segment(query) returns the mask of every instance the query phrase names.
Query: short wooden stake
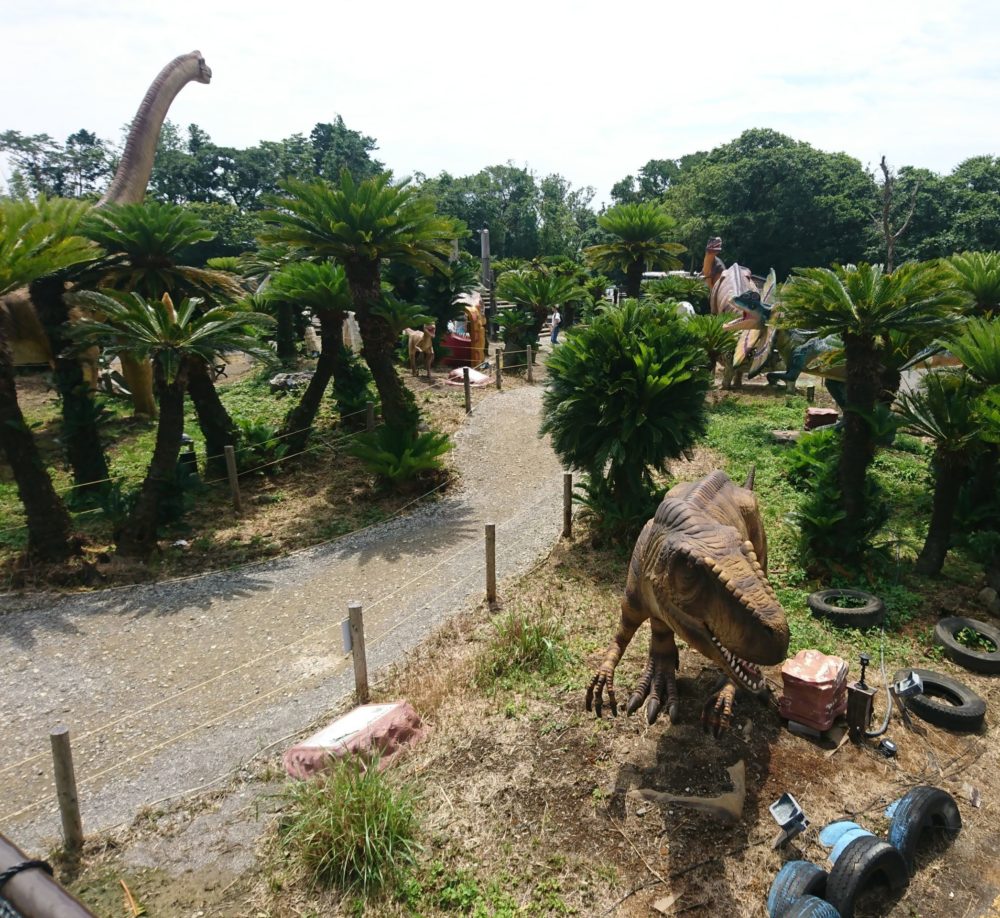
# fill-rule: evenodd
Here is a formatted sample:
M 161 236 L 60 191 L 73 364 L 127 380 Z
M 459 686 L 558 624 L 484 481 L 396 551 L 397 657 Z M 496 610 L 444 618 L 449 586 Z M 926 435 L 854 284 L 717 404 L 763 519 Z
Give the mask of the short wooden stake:
M 815 399 L 815 385 L 808 385 L 806 388 L 806 397 L 808 402 L 812 403 Z
M 572 510 L 573 488 L 573 477 L 571 472 L 565 471 L 563 477 L 563 525 L 562 536 L 567 539 L 572 537 Z
M 495 353 L 496 362 L 495 363 L 495 381 L 496 389 L 499 390 L 502 388 L 502 377 L 503 355 L 503 351 L 498 349 Z
M 50 737 L 53 759 L 55 784 L 62 825 L 65 851 L 71 857 L 79 856 L 83 848 L 84 838 L 70 744 L 69 729 L 63 725 L 51 731 Z
M 463 377 L 465 404 L 465 410 L 467 414 L 470 414 L 472 410 L 471 399 L 471 387 L 469 367 L 465 366 L 463 369 Z
M 527 381 L 529 384 L 533 383 L 532 351 L 532 347 L 528 345 L 526 350 L 527 364 Z
M 369 700 L 369 692 L 362 605 L 359 601 L 348 602 L 349 619 L 354 668 L 356 692 L 359 704 L 366 704 Z
M 366 404 L 366 430 L 369 432 L 373 431 L 375 427 L 375 407 L 374 402 L 368 401 Z
M 491 605 L 496 603 L 496 524 L 485 524 L 486 573 L 486 598 Z
M 237 472 L 234 447 L 231 445 L 225 445 L 224 449 L 228 478 L 234 507 L 237 513 L 242 513 L 242 505 Z

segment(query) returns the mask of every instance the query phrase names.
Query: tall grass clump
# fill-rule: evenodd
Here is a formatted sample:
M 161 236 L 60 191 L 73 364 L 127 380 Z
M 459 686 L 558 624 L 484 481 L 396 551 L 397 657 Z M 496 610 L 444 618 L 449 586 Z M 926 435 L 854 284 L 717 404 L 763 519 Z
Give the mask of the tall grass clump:
M 484 651 L 477 660 L 476 681 L 480 688 L 487 689 L 500 680 L 520 674 L 548 676 L 560 671 L 569 658 L 565 631 L 561 623 L 555 619 L 536 613 L 528 613 L 512 610 L 493 623 L 493 632 Z
M 279 831 L 284 849 L 300 863 L 312 886 L 335 887 L 346 894 L 374 896 L 395 886 L 406 869 L 413 865 L 420 846 L 416 839 L 415 793 L 409 785 L 396 783 L 373 762 L 364 764 L 348 759 L 331 764 L 329 772 L 314 779 L 293 784 L 285 793 L 291 808 Z

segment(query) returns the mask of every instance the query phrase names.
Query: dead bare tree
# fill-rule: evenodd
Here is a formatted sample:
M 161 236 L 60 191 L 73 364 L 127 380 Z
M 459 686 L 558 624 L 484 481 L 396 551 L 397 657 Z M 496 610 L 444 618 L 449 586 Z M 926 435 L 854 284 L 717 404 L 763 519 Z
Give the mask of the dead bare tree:
M 908 227 L 914 213 L 917 195 L 921 186 L 918 179 L 911 192 L 908 213 L 899 228 L 894 231 L 892 227 L 892 217 L 893 189 L 897 179 L 887 164 L 885 155 L 881 157 L 880 167 L 884 177 L 882 185 L 882 208 L 881 215 L 869 214 L 882 238 L 886 253 L 886 271 L 891 272 L 894 268 L 894 256 L 896 243 Z

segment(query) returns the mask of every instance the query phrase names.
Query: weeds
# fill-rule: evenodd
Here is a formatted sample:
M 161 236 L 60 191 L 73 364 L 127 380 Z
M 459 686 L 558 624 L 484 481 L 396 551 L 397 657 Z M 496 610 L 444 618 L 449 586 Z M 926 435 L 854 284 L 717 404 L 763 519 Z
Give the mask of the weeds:
M 348 894 L 372 896 L 396 886 L 405 870 L 413 864 L 419 847 L 416 837 L 415 792 L 406 784 L 394 784 L 387 773 L 378 771 L 377 762 L 364 767 L 352 759 L 334 763 L 327 774 L 316 779 L 292 784 L 286 792 L 291 811 L 280 828 L 284 848 L 300 862 L 313 886 L 333 886 Z
M 566 644 L 566 635 L 561 622 L 541 614 L 510 611 L 493 623 L 493 633 L 484 652 L 477 661 L 475 680 L 481 689 L 487 690 L 499 680 L 508 680 L 519 675 L 551 676 L 557 674 L 569 660 L 570 654 Z

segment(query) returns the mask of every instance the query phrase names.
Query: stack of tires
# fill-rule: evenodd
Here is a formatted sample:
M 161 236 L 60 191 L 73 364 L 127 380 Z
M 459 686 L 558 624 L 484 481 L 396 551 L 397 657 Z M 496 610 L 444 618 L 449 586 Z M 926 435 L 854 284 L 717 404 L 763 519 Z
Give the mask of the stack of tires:
M 951 838 L 961 830 L 961 819 L 955 800 L 946 791 L 928 786 L 920 786 L 913 789 L 891 807 L 891 822 L 886 842 L 854 823 L 841 821 L 827 827 L 820 833 L 820 842 L 832 848 L 829 857 L 833 865 L 829 872 L 814 863 L 800 860 L 786 862 L 772 884 L 767 901 L 769 918 L 853 918 L 856 901 L 868 888 L 881 883 L 892 900 L 902 893 L 916 869 L 916 853 L 926 834 L 935 833 Z

